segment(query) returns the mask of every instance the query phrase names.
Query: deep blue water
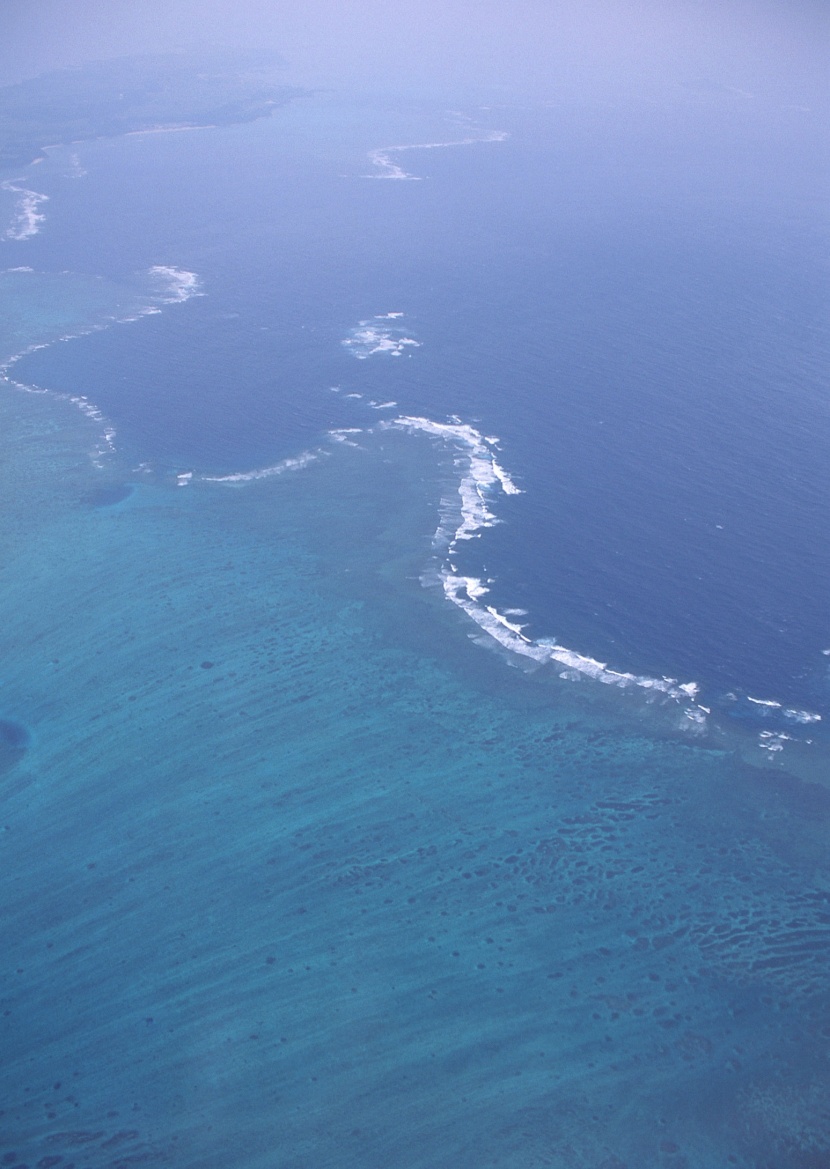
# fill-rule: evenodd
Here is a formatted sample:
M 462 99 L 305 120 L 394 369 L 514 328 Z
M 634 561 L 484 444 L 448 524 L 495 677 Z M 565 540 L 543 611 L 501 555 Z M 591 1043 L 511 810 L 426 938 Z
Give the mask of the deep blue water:
M 184 1166 L 496 1166 L 500 1169 L 823 1169 L 830 1154 L 827 991 L 830 657 L 827 347 L 813 130 L 801 113 L 733 108 L 471 110 L 464 121 L 440 109 L 352 102 L 319 95 L 249 126 L 103 141 L 56 152 L 24 181 L 50 196 L 40 234 L 4 245 L 5 281 L 6 349 L 71 335 L 16 362 L 10 375 L 50 394 L 3 394 L 3 684 L 0 690 L 0 771 L 5 801 L 2 1154 L 10 1165 L 121 1167 L 144 1160 Z M 697 704 L 632 684 L 621 689 L 508 653 L 429 583 L 446 554 L 431 541 L 472 464 L 459 428 L 446 441 L 388 423 L 407 415 L 476 429 L 522 494 L 484 493 L 499 522 L 451 549 L 457 573 L 489 581 L 485 602 L 525 630 L 640 677 L 699 683 Z M 509 138 L 387 156 L 423 181 L 376 181 L 369 153 L 379 147 L 482 137 L 496 129 Z M 146 271 L 158 264 L 197 274 L 202 295 L 162 304 Z M 401 351 L 366 353 L 365 328 Z M 66 399 L 81 394 L 101 412 L 91 419 Z M 212 481 L 272 467 L 262 479 Z
M 508 141 L 399 155 L 424 182 L 366 182 L 368 148 L 385 142 L 451 140 L 464 134 L 438 111 L 394 115 L 371 108 L 317 108 L 309 101 L 250 127 L 107 142 L 84 148 L 85 180 L 57 182 L 47 232 L 26 243 L 28 260 L 124 278 L 155 260 L 197 271 L 207 294 L 183 310 L 33 357 L 24 372 L 38 384 L 85 390 L 117 424 L 122 441 L 137 459 L 215 470 L 243 470 L 301 449 L 331 426 L 366 425 L 369 413 L 333 402 L 329 384 L 399 403 L 402 412 L 473 420 L 502 439 L 502 459 L 527 493 L 509 506 L 509 523 L 487 536 L 487 563 L 500 602 L 529 610 L 532 634 L 549 636 L 622 669 L 697 681 L 710 701 L 732 691 L 820 712 L 829 710 L 825 650 L 830 644 L 827 547 L 829 414 L 822 388 L 827 349 L 823 273 L 816 254 L 822 223 L 804 189 L 804 170 L 753 188 L 751 172 L 769 159 L 733 160 L 730 138 L 752 138 L 721 115 L 662 117 L 642 110 L 629 127 L 612 111 L 487 112 L 483 130 L 508 128 Z M 398 362 L 382 357 L 356 363 L 339 344 L 360 319 L 398 310 L 421 346 Z M 670 141 L 685 132 L 683 155 Z

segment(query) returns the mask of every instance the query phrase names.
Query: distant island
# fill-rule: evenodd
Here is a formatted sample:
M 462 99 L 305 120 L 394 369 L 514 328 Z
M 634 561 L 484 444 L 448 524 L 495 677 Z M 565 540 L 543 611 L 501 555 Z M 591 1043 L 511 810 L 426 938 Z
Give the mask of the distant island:
M 26 166 L 42 156 L 48 146 L 155 129 L 217 126 L 251 121 L 269 115 L 274 109 L 307 92 L 271 81 L 269 74 L 274 72 L 274 59 L 245 54 L 214 56 L 173 55 L 141 56 L 89 63 L 80 67 L 58 71 L 0 89 L 0 170 Z

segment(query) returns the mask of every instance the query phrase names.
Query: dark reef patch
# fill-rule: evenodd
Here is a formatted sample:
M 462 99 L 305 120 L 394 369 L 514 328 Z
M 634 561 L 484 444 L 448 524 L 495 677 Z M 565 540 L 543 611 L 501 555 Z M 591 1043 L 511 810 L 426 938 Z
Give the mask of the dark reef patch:
M 9 771 L 21 760 L 30 742 L 30 736 L 26 727 L 21 723 L 12 719 L 0 718 L 0 776 Z
M 16 719 L 0 719 L 0 775 L 4 775 L 11 770 L 23 758 L 29 745 L 30 737 L 26 727 Z
M 0 751 L 7 749 L 22 751 L 28 747 L 30 740 L 29 732 L 23 724 L 13 719 L 0 718 Z
M 92 489 L 81 497 L 81 502 L 90 506 L 98 508 L 113 506 L 124 501 L 132 495 L 134 488 L 125 484 L 111 484 Z

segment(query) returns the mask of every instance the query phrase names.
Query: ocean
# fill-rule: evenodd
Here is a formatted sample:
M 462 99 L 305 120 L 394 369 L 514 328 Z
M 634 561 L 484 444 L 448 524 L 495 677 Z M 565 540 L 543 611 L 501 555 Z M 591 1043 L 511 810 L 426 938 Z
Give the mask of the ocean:
M 0 773 L 5 793 L 2 1157 L 9 1165 L 118 1166 L 153 1160 L 178 1166 L 553 1166 L 564 1169 L 820 1169 L 830 1156 L 828 1072 L 830 607 L 826 289 L 812 126 L 802 110 L 757 111 L 721 95 L 666 106 L 445 107 L 316 93 L 245 126 L 139 134 L 50 149 L 46 161 L 6 178 L 2 264 L 4 665 L 0 695 Z

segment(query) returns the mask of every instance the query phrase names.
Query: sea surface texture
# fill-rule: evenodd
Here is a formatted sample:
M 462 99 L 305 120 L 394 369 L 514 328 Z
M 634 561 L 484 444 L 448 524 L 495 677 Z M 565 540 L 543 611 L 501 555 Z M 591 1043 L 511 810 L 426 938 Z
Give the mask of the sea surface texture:
M 0 191 L 0 489 L 0 761 L 3 939 L 0 955 L 0 1163 L 31 1169 L 229 1169 L 825 1169 L 830 1163 L 830 738 L 830 421 L 820 219 L 811 192 L 815 132 L 805 111 L 758 112 L 721 93 L 619 118 L 610 107 L 445 109 L 316 94 L 245 125 L 135 134 L 50 149 L 42 163 L 5 173 Z

